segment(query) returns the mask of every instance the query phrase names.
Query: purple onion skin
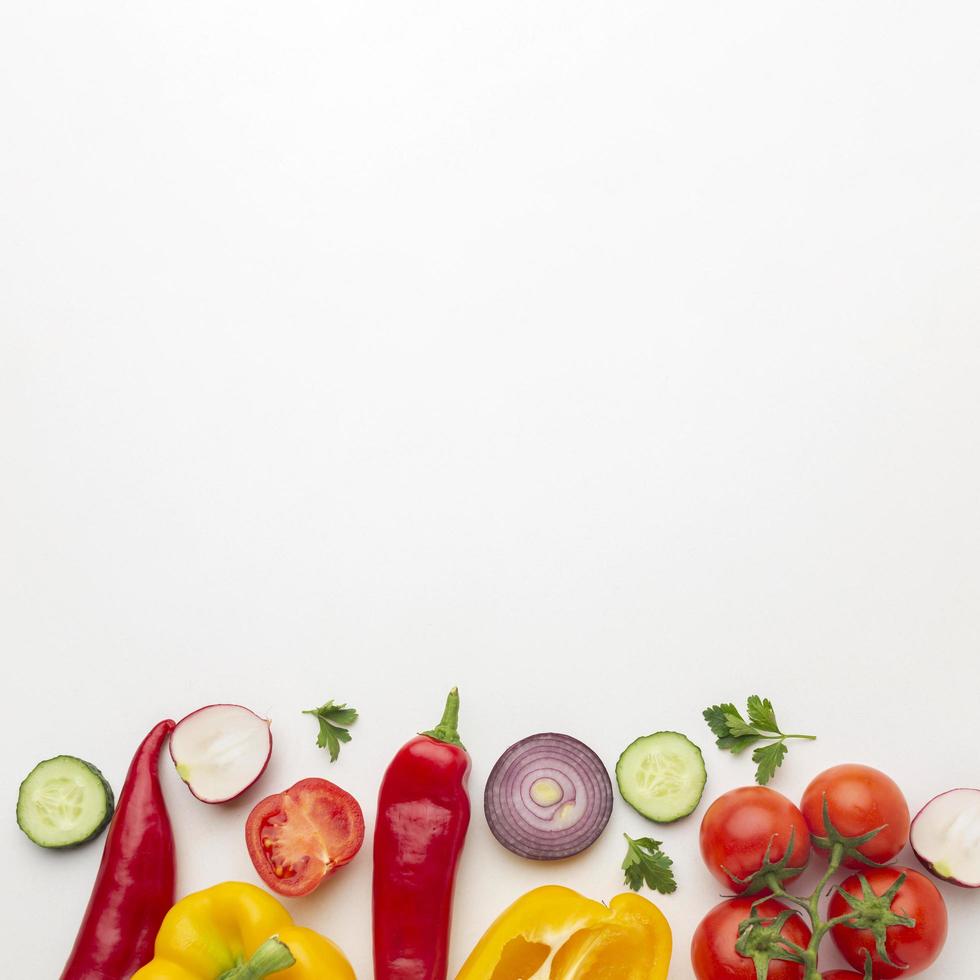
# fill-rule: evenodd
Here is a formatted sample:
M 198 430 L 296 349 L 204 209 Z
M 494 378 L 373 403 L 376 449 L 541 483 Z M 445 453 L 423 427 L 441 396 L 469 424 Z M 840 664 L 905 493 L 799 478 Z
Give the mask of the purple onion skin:
M 492 833 L 503 846 L 517 855 L 534 860 L 557 860 L 575 855 L 589 847 L 603 832 L 611 815 L 614 796 L 608 772 L 595 752 L 579 740 L 561 733 L 540 733 L 521 740 L 508 748 L 496 763 L 487 782 L 484 801 L 487 821 Z

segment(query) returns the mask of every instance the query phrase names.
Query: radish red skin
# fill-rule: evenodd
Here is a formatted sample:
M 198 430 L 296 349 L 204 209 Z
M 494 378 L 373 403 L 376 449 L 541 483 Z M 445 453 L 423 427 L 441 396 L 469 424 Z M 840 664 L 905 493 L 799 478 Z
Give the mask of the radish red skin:
M 247 713 L 265 724 L 268 730 L 268 746 L 264 762 L 250 781 L 232 794 L 214 798 L 203 796 L 196 790 L 191 780 L 185 778 L 181 772 L 182 764 L 176 757 L 174 749 L 174 738 L 171 737 L 169 749 L 172 760 L 183 782 L 194 797 L 205 804 L 216 805 L 226 803 L 238 798 L 255 785 L 265 772 L 271 759 L 273 744 L 271 729 L 271 722 L 244 706 L 230 703 L 217 703 L 204 706 L 188 714 L 176 724 L 174 731 L 174 737 L 183 724 L 204 712 L 224 708 L 237 709 Z
M 948 849 L 928 841 L 927 830 L 924 825 L 931 815 L 934 808 L 947 805 L 954 796 L 962 797 L 965 805 L 970 805 L 980 816 L 980 789 L 960 787 L 934 797 L 919 812 L 912 823 L 910 841 L 914 853 L 921 864 L 935 877 L 950 884 L 967 889 L 980 889 L 980 872 L 971 870 L 970 878 L 964 879 L 958 876 L 964 872 L 956 870 L 949 862 L 949 855 L 942 856 L 940 852 Z M 980 858 L 974 853 L 971 858 L 975 863 L 980 862 Z M 975 851 L 980 845 L 972 842 L 966 846 L 972 846 Z

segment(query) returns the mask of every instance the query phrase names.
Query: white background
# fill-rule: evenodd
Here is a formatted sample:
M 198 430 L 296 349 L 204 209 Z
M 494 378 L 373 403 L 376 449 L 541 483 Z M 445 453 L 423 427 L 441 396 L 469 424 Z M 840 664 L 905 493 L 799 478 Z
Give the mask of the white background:
M 369 820 L 384 764 L 411 733 L 435 723 L 447 688 L 459 684 L 477 804 L 491 763 L 509 743 L 536 730 L 568 731 L 593 745 L 610 766 L 632 738 L 663 727 L 686 731 L 706 749 L 710 797 L 751 778 L 751 764 L 720 755 L 699 715 L 706 704 L 769 695 L 789 725 L 821 737 L 794 749 L 774 785 L 795 798 L 820 768 L 849 759 L 879 765 L 900 781 L 914 809 L 947 787 L 980 782 L 975 733 L 980 639 L 980 113 L 980 13 L 973 2 L 580 3 L 73 2 L 38 0 L 0 7 L 0 641 L 5 659 L 2 926 L 23 977 L 56 977 L 75 933 L 102 846 L 45 854 L 17 832 L 12 814 L 18 781 L 39 759 L 65 751 L 100 764 L 118 789 L 133 748 L 154 722 L 213 701 L 240 701 L 272 716 L 277 750 L 264 781 L 235 806 L 205 808 L 164 771 L 179 848 L 181 893 L 228 878 L 255 879 L 242 842 L 242 822 L 255 800 L 304 776 L 327 775 L 359 795 Z M 686 947 L 697 921 L 719 894 L 696 855 L 698 816 L 659 832 L 619 802 L 607 833 L 589 854 L 549 867 L 518 860 L 493 842 L 477 805 L 459 880 L 453 967 L 504 905 L 537 883 L 563 882 L 603 899 L 619 890 L 623 831 L 660 835 L 675 858 L 680 890 L 662 902 L 676 933 L 675 979 L 691 978 Z M 343 945 L 361 977 L 370 977 L 369 847 L 354 864 L 292 910 Z M 953 931 L 937 978 L 975 976 L 980 896 L 947 888 Z M 302 710 L 333 696 L 362 709 L 354 740 L 332 768 Z

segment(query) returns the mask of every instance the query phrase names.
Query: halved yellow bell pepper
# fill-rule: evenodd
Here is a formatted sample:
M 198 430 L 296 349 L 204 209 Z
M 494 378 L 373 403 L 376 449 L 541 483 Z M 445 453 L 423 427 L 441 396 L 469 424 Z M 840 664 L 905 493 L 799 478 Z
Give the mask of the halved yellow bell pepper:
M 615 897 L 608 907 L 562 886 L 544 886 L 529 892 L 507 909 L 492 925 L 467 960 L 455 980 L 666 980 L 672 949 L 672 934 L 666 918 L 654 904 L 639 895 L 627 893 Z
M 135 973 L 132 980 L 256 980 L 271 975 L 280 980 L 355 980 L 354 971 L 338 947 L 312 930 L 296 926 L 283 905 L 261 889 L 251 884 L 228 882 L 192 894 L 178 902 L 166 915 L 155 941 L 154 959 Z

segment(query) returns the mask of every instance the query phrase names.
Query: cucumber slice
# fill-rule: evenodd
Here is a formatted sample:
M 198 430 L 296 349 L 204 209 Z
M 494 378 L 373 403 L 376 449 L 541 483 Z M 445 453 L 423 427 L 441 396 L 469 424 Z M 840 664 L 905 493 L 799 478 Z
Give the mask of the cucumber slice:
M 677 732 L 663 731 L 639 738 L 626 748 L 616 765 L 616 777 L 621 794 L 627 803 L 648 819 L 660 823 L 672 822 L 690 814 L 698 805 L 702 797 L 707 777 L 703 756 L 700 749 L 685 736 Z
M 48 848 L 68 848 L 84 843 L 98 836 L 108 824 L 114 811 L 114 793 L 98 768 L 76 757 L 62 755 L 39 763 L 21 784 L 17 805 L 17 822 L 22 831 L 37 845 Z

